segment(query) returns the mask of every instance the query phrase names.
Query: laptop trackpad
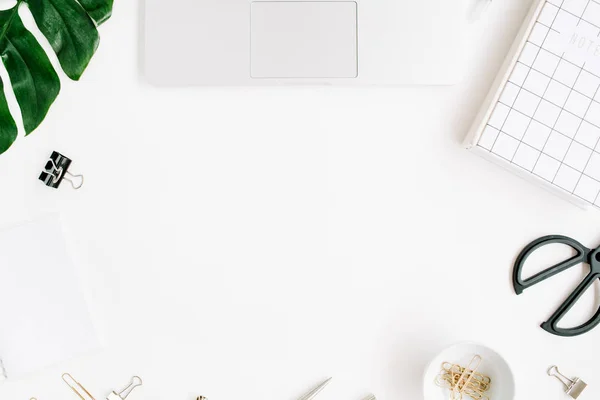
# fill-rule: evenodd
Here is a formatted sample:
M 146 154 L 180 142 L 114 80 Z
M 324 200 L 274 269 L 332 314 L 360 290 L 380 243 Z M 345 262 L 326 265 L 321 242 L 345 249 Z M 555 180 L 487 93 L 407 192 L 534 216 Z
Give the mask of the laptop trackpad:
M 357 3 L 348 1 L 258 1 L 251 4 L 251 78 L 356 78 L 358 74 L 357 25 Z

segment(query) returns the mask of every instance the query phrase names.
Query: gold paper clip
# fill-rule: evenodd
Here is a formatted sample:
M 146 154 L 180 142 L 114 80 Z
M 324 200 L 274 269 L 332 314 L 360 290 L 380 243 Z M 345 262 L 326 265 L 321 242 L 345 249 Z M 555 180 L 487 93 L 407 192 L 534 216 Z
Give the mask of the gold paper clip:
M 64 373 L 62 376 L 63 381 L 78 395 L 80 399 L 85 400 L 95 400 L 93 396 L 89 393 L 87 389 L 78 382 L 68 373 Z

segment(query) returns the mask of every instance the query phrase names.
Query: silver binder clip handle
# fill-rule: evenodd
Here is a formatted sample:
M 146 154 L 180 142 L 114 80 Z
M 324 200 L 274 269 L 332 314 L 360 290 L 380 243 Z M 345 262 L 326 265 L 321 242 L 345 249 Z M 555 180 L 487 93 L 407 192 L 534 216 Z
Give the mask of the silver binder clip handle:
M 117 393 L 116 392 L 112 392 L 107 398 L 107 400 L 125 400 L 131 393 L 135 388 L 141 386 L 143 382 L 142 383 L 142 379 L 138 376 L 134 376 L 128 386 L 124 388 L 124 389 Z
M 565 389 L 567 389 L 573 385 L 573 381 L 562 374 L 560 372 L 557 366 L 551 366 L 548 370 L 547 372 L 549 376 L 552 376 L 556 378 L 560 381 L 562 382 L 565 387 Z
M 68 171 L 63 175 L 63 179 L 69 181 L 74 189 L 76 190 L 80 189 L 83 185 L 84 183 L 84 179 L 83 175 L 74 175 L 70 173 Z
M 565 375 L 561 374 L 557 366 L 553 366 L 548 369 L 548 375 L 557 378 L 565 387 L 566 393 L 574 399 L 577 399 L 585 389 L 587 386 L 587 384 L 579 378 L 568 379 Z

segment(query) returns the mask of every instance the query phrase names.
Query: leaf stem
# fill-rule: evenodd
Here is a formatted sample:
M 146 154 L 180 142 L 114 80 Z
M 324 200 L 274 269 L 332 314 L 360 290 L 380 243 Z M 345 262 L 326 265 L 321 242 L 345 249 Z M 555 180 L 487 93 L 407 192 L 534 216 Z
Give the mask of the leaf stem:
M 17 4 L 13 7 L 12 12 L 12 13 L 3 28 L 0 34 L 0 44 L 6 35 L 15 17 L 17 16 L 19 7 L 25 0 L 17 0 Z

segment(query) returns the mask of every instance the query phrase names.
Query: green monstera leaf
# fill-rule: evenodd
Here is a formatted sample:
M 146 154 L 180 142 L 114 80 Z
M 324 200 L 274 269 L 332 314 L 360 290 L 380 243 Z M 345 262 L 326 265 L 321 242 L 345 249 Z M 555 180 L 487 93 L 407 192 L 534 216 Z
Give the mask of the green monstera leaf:
M 47 55 L 32 33 L 24 25 L 19 12 L 20 7 L 28 7 L 39 29 L 48 40 L 57 57 L 64 72 L 71 80 L 79 80 L 94 54 L 99 44 L 98 26 L 111 17 L 113 0 L 18 0 L 13 8 L 0 11 L 0 56 L 10 79 L 10 83 L 20 109 L 26 136 L 34 131 L 46 117 L 50 107 L 60 92 L 60 80 Z M 0 79 L 0 154 L 6 151 L 17 138 L 18 128 L 10 112 L 4 90 L 6 85 Z

